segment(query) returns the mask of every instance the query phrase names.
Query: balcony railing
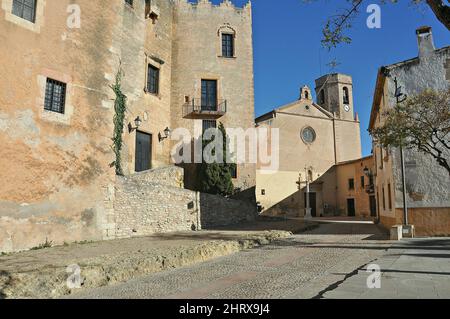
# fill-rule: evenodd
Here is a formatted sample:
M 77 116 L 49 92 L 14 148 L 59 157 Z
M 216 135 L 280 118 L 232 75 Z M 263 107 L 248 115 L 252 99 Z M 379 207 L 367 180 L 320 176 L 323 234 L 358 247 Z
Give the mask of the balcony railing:
M 221 117 L 226 114 L 227 110 L 227 100 L 218 100 L 217 103 L 209 103 L 211 102 L 206 103 L 200 99 L 192 99 L 191 101 L 186 103 L 183 107 L 183 117 L 189 119 L 217 119 Z

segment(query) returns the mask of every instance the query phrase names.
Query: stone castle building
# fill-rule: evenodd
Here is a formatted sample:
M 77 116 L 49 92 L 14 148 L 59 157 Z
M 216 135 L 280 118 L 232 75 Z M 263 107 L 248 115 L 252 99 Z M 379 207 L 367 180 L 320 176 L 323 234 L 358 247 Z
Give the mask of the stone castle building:
M 259 165 L 257 169 L 257 198 L 265 214 L 287 214 L 293 216 L 304 216 L 306 204 L 306 182 L 310 183 L 310 205 L 313 216 L 342 215 L 356 216 L 355 215 L 374 216 L 374 198 L 365 191 L 369 185 L 369 176 L 365 176 L 363 172 L 366 165 L 370 165 L 371 157 L 361 159 L 360 121 L 354 111 L 352 77 L 342 74 L 330 74 L 317 79 L 315 91 L 318 101 L 314 103 L 310 88 L 306 86 L 301 88 L 298 100 L 274 110 L 257 118 L 256 123 L 260 126 L 279 130 L 280 167 L 278 171 L 267 171 Z
M 410 96 L 417 94 L 426 89 L 445 90 L 450 87 L 450 47 L 435 49 L 432 32 L 430 26 L 417 29 L 416 34 L 419 47 L 419 56 L 405 61 L 382 67 L 378 73 L 371 114 L 369 131 L 383 124 L 385 111 L 396 105 L 395 90 L 395 79 L 401 89 L 401 93 Z M 447 171 L 439 165 L 431 155 L 420 153 L 412 149 L 406 149 L 405 154 L 406 197 L 409 214 L 409 223 L 415 226 L 416 234 L 420 236 L 448 236 L 450 232 L 450 179 Z M 403 224 L 403 197 L 400 153 L 399 149 L 385 149 L 373 142 L 374 158 L 373 173 L 375 177 L 376 191 L 380 221 L 386 227 Z M 444 149 L 444 156 L 450 159 L 450 152 Z
M 216 6 L 206 0 L 191 3 L 186 0 L 124 0 L 102 1 L 75 0 L 1 0 L 0 17 L 0 75 L 0 166 L 2 182 L 0 186 L 0 251 L 18 250 L 36 246 L 47 239 L 55 242 L 115 238 L 118 232 L 115 205 L 117 178 L 113 165 L 115 158 L 112 146 L 115 95 L 111 87 L 120 68 L 124 71 L 121 88 L 127 99 L 122 164 L 125 175 L 130 176 L 138 172 L 172 166 L 171 151 L 175 143 L 169 136 L 176 128 L 186 128 L 196 140 L 204 129 L 223 122 L 226 127 L 254 127 L 254 107 L 252 27 L 251 4 L 238 8 L 227 0 Z M 239 165 L 234 180 L 235 186 L 244 191 L 255 187 L 255 165 Z M 195 185 L 196 171 L 186 165 L 184 184 L 189 187 Z M 120 203 L 134 206 L 133 197 Z M 163 195 L 161 208 L 168 203 Z M 130 232 L 140 232 L 134 227 L 128 227 Z

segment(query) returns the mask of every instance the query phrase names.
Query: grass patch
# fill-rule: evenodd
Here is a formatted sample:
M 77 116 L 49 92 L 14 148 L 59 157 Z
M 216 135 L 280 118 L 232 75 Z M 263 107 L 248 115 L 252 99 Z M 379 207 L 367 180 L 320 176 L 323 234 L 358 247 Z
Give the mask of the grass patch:
M 31 250 L 39 250 L 43 249 L 50 248 L 53 246 L 53 241 L 48 241 L 47 237 L 46 239 L 47 240 L 43 243 L 37 246 L 30 249 Z

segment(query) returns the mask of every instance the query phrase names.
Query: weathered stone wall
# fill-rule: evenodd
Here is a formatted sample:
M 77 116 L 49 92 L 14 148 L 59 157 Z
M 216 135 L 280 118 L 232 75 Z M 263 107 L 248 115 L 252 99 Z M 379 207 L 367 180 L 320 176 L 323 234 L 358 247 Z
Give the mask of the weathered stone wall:
M 255 220 L 257 214 L 255 206 L 252 202 L 229 199 L 220 196 L 200 193 L 174 186 L 178 181 L 178 174 L 172 174 L 174 170 L 167 171 L 161 170 L 124 177 L 117 177 L 115 192 L 114 208 L 115 214 L 115 237 L 122 237 L 141 236 L 156 233 L 179 231 L 187 231 L 204 229 L 235 224 L 242 222 Z M 168 176 L 174 177 L 172 182 Z
M 197 204 L 196 199 L 196 193 L 185 189 L 172 187 L 161 184 L 150 183 L 144 180 L 135 179 L 133 175 L 128 177 L 118 177 L 115 189 L 115 200 L 114 204 L 116 223 L 116 237 L 122 237 L 141 236 L 155 233 L 159 233 L 173 231 L 187 231 L 201 228 L 199 221 Z
M 0 251 L 13 251 L 31 248 L 49 240 L 56 244 L 74 241 L 116 238 L 115 189 L 114 154 L 111 149 L 113 132 L 114 94 L 110 87 L 121 63 L 124 74 L 122 88 L 128 99 L 125 126 L 134 124 L 134 120 L 138 115 L 143 121 L 140 130 L 152 134 L 152 163 L 155 168 L 170 165 L 170 139 L 160 140 L 157 135 L 167 127 L 174 129 L 180 126 L 190 127 L 192 121 L 178 123 L 184 95 L 198 96 L 198 85 L 200 78 L 212 74 L 224 80 L 221 89 L 231 104 L 227 122 L 229 126 L 251 127 L 253 120 L 253 64 L 251 26 L 251 9 L 236 9 L 227 1 L 218 8 L 204 1 L 196 7 L 184 1 L 152 0 L 152 9 L 159 17 L 154 21 L 145 17 L 145 0 L 135 1 L 131 7 L 122 0 L 43 0 L 38 1 L 35 24 L 11 14 L 13 0 L 2 0 L 0 10 L 0 75 L 0 177 Z M 67 84 L 65 114 L 43 110 L 47 77 Z M 224 60 L 218 57 L 219 43 L 218 28 L 227 23 L 237 26 L 237 59 Z M 125 174 L 134 174 L 136 131 L 125 128 L 122 158 Z M 145 92 L 148 63 L 160 68 L 160 92 L 156 96 Z M 241 168 L 236 187 L 254 186 L 254 164 Z M 67 22 L 69 5 L 79 5 L 81 10 L 81 28 L 69 28 Z M 180 28 L 175 27 L 175 5 L 187 10 L 177 16 Z M 178 181 L 172 180 L 172 186 L 179 185 Z M 212 52 L 211 60 L 204 58 Z M 176 56 L 176 63 L 172 63 L 172 56 Z M 177 103 L 171 103 L 175 95 Z
M 224 226 L 236 224 L 243 222 L 249 222 L 255 220 L 257 213 L 256 205 L 250 201 L 245 201 L 230 199 L 215 195 L 200 193 L 200 214 L 201 224 L 203 229 L 210 229 L 219 226 Z
M 111 150 L 112 122 L 112 105 L 102 103 L 110 100 L 110 76 L 113 72 L 109 64 L 113 27 L 118 18 L 117 13 L 124 1 L 47 0 L 37 2 L 37 15 L 35 24 L 11 14 L 12 1 L 2 1 L 0 12 L 0 75 L 0 177 L 0 251 L 12 251 L 26 249 L 44 243 L 47 239 L 55 243 L 89 239 L 102 239 L 105 234 L 103 226 L 112 210 L 107 201 L 109 185 L 113 184 L 115 170 L 108 165 L 114 160 Z M 67 84 L 65 115 L 44 110 L 44 98 L 47 77 Z M 69 28 L 67 24 L 67 9 L 69 4 L 79 4 L 82 12 L 81 28 Z

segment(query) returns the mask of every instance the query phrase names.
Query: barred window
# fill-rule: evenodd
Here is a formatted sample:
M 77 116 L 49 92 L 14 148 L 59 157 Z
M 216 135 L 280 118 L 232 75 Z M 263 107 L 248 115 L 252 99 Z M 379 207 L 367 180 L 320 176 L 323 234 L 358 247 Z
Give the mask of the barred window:
M 160 70 L 152 65 L 149 64 L 148 69 L 147 88 L 148 92 L 154 94 L 158 94 L 159 92 L 159 74 Z
M 12 13 L 13 14 L 29 21 L 34 23 L 35 21 L 36 7 L 36 0 L 13 0 Z
M 66 84 L 49 78 L 47 78 L 47 83 L 46 88 L 44 108 L 46 110 L 60 113 L 64 114 L 65 108 L 66 88 Z
M 231 34 L 224 34 L 226 33 L 222 34 L 222 56 L 225 57 L 234 57 L 234 36 Z

